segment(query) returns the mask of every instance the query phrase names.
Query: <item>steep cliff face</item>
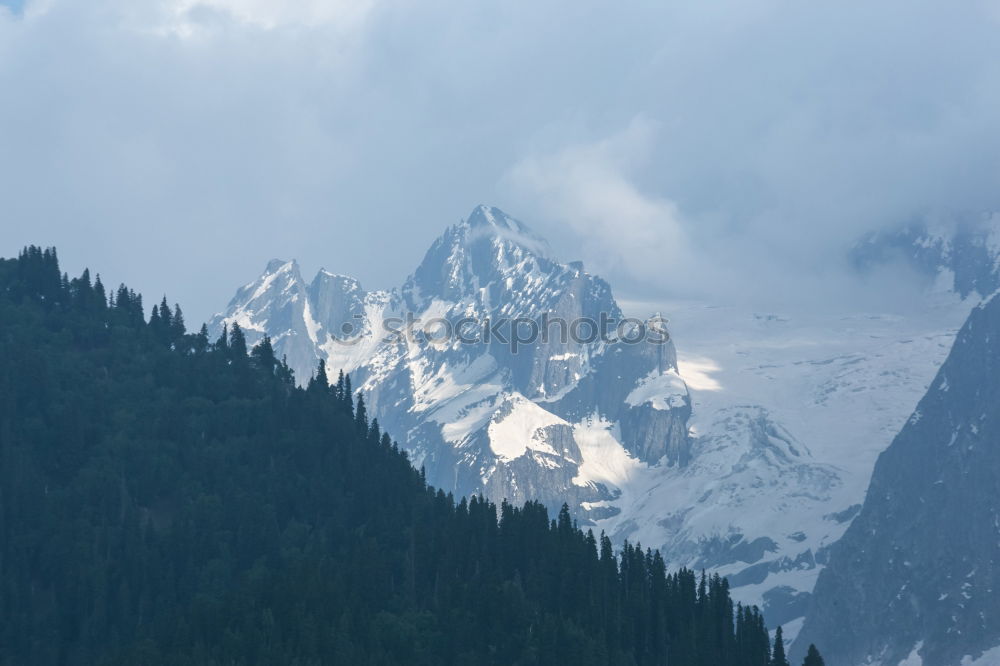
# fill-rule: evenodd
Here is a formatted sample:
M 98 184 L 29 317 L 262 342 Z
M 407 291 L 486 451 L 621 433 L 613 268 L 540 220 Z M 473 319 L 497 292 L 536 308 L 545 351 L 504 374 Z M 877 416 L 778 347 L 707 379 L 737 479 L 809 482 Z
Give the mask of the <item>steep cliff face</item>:
M 949 666 L 965 663 L 1000 644 L 1000 606 L 995 595 L 1000 588 L 1000 312 L 1000 299 L 995 297 L 974 310 L 959 333 L 950 354 L 906 425 L 878 460 L 863 507 L 843 538 L 830 549 L 829 564 L 819 577 L 802 633 L 794 648 L 800 653 L 809 642 L 817 643 L 830 666 L 854 666 L 859 664 Z
M 644 463 L 684 466 L 691 456 L 687 425 L 691 407 L 686 387 L 677 373 L 676 353 L 661 322 L 625 322 L 608 284 L 576 263 L 564 264 L 552 259 L 546 243 L 523 224 L 495 208 L 480 206 L 463 223 L 450 227 L 431 246 L 420 265 L 399 289 L 366 293 L 355 280 L 323 271 L 306 287 L 294 262 L 271 261 L 262 277 L 242 288 L 212 326 L 240 323 L 252 344 L 266 333 L 303 381 L 323 358 L 332 374 L 342 369 L 352 374 L 355 389 L 363 393 L 373 415 L 406 446 L 417 466 L 424 466 L 430 482 L 461 495 L 474 493 L 515 502 L 537 498 L 555 507 L 569 501 L 584 522 L 610 512 L 592 504 L 613 498 L 620 492 L 602 471 L 603 457 L 577 443 L 577 428 L 584 419 L 600 423 L 613 445 Z

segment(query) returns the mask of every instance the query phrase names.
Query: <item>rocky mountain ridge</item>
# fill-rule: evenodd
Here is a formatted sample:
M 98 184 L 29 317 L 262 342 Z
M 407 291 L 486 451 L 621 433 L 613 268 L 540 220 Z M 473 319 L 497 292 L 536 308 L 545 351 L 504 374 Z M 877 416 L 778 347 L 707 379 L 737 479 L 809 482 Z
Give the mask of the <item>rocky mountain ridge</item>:
M 331 372 L 349 372 L 373 415 L 408 448 L 415 465 L 423 466 L 431 483 L 460 495 L 479 494 L 499 502 L 538 499 L 555 506 L 569 500 L 577 516 L 586 522 L 614 510 L 594 504 L 614 497 L 618 490 L 606 482 L 608 476 L 580 445 L 575 432 L 583 421 L 599 424 L 630 455 L 646 464 L 686 465 L 691 451 L 686 424 L 691 412 L 687 388 L 677 373 L 676 353 L 670 340 L 632 342 L 615 339 L 623 316 L 606 282 L 586 272 L 580 263 L 563 264 L 551 258 L 546 244 L 523 224 L 495 208 L 480 206 L 463 223 L 450 227 L 432 245 L 420 265 L 399 289 L 366 293 L 356 280 L 322 271 L 307 285 L 296 262 L 271 261 L 262 276 L 240 289 L 225 312 L 213 319 L 212 328 L 239 323 L 252 343 L 267 333 L 302 381 L 322 358 Z M 591 322 L 609 321 L 609 335 L 595 335 Z M 646 322 L 631 322 L 625 336 L 639 330 Z M 530 334 L 550 321 L 548 336 Z

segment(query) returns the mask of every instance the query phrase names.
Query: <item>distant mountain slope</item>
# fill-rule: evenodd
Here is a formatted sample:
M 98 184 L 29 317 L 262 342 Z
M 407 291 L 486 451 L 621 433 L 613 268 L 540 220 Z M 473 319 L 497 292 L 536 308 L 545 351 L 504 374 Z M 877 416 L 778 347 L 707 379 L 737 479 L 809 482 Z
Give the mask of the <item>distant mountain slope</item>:
M 1000 644 L 1000 606 L 996 596 L 1000 586 L 1000 310 L 1000 299 L 995 297 L 974 310 L 958 334 L 950 354 L 906 425 L 878 460 L 862 510 L 842 539 L 830 549 L 829 563 L 819 578 L 796 651 L 801 654 L 805 642 L 814 642 L 823 650 L 829 666 L 856 666 L 861 664 L 957 666 Z
M 938 287 L 954 291 L 964 298 L 974 294 L 985 298 L 1000 289 L 1000 213 L 988 213 L 976 216 L 959 216 L 910 224 L 893 231 L 872 233 L 861 240 L 852 250 L 851 257 L 857 267 L 864 270 L 893 261 L 902 261 L 937 283 Z

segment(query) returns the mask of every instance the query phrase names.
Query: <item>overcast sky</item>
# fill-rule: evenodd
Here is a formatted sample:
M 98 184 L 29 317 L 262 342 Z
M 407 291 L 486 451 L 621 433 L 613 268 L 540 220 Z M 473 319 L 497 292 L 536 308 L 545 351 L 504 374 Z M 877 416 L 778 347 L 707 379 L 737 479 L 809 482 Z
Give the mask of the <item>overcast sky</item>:
M 26 243 L 57 245 L 65 268 L 77 273 L 86 263 L 114 283 L 125 281 L 156 299 L 165 292 L 198 321 L 223 308 L 237 286 L 257 276 L 270 257 L 299 258 L 308 279 L 318 267 L 358 276 L 369 289 L 397 285 L 412 270 L 433 238 L 480 203 L 495 204 L 547 236 L 562 259 L 582 259 L 627 298 L 655 300 L 669 296 L 762 298 L 790 280 L 805 293 L 835 276 L 846 246 L 864 230 L 892 225 L 932 211 L 1000 209 L 1000 0 L 849 0 L 830 2 L 720 0 L 636 3 L 401 0 L 161 0 L 0 0 L 0 254 L 10 256 Z

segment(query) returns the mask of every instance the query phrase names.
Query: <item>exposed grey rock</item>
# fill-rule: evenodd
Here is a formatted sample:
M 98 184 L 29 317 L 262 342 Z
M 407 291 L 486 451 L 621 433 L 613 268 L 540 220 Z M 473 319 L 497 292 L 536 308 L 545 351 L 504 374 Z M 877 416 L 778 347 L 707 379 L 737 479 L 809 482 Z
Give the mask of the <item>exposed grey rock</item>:
M 915 652 L 925 666 L 953 666 L 1000 643 L 1000 604 L 995 593 L 1000 587 L 1000 334 L 1000 301 L 995 297 L 975 309 L 959 333 L 950 354 L 906 425 L 878 460 L 863 507 L 842 538 L 830 548 L 828 565 L 820 574 L 801 635 L 794 644 L 794 652 L 800 659 L 808 643 L 816 643 L 830 666 L 853 666 L 868 662 L 895 666 Z
M 687 420 L 690 415 L 690 403 L 675 410 L 666 411 L 656 409 L 648 404 L 627 407 L 621 417 L 621 429 L 623 441 L 627 442 L 627 448 L 641 460 L 654 463 L 665 457 L 670 464 L 687 465 L 690 457 L 690 440 L 687 430 Z
M 855 504 L 841 511 L 828 514 L 824 518 L 840 523 L 844 523 L 849 521 L 857 515 L 861 509 L 861 504 Z
M 745 535 L 737 532 L 729 535 L 726 539 L 719 537 L 703 542 L 701 549 L 701 558 L 694 568 L 716 568 L 738 562 L 753 564 L 762 559 L 767 553 L 776 552 L 777 544 L 771 539 L 767 537 L 759 537 L 747 542 Z
M 811 550 L 807 549 L 794 558 L 786 557 L 750 566 L 729 577 L 730 583 L 733 587 L 758 584 L 763 582 L 769 574 L 795 570 L 810 570 L 816 568 L 817 562 Z
M 764 606 L 762 610 L 766 616 L 769 626 L 779 626 L 802 616 L 806 612 L 811 595 L 807 592 L 801 592 L 787 586 L 778 586 L 767 591 L 763 594 Z

